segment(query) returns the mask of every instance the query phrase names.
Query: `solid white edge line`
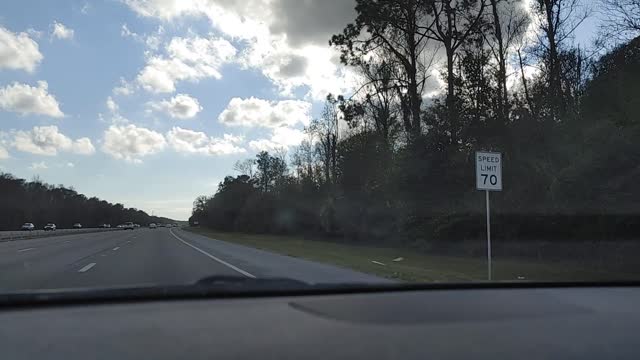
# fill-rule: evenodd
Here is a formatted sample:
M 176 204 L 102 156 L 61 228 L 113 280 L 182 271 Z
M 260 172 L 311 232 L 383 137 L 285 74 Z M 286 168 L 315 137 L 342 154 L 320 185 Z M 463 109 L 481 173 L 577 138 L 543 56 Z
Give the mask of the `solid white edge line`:
M 250 278 L 257 278 L 252 274 L 237 267 L 214 256 L 203 250 L 191 244 L 179 237 L 173 233 L 172 228 L 170 230 L 171 235 L 186 245 L 201 253 L 206 256 L 220 263 L 221 264 L 226 266 L 237 272 Z
M 95 263 L 91 263 L 78 270 L 78 272 L 82 272 L 81 273 L 85 272 L 89 270 L 97 264 Z
M 37 248 L 27 248 L 23 249 L 17 251 L 19 252 L 24 252 L 36 249 Z

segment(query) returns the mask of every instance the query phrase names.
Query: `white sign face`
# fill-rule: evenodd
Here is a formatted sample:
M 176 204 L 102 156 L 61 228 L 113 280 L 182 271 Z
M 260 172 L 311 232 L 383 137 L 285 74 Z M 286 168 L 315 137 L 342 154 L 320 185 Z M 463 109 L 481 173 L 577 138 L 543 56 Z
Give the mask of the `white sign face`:
M 476 152 L 476 186 L 478 190 L 502 191 L 501 164 L 501 153 L 487 152 Z

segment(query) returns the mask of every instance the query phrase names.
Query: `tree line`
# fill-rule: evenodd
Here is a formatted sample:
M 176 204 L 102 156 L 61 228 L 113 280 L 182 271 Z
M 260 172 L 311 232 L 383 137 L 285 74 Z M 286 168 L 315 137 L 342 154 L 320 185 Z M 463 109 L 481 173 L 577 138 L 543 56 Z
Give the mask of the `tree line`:
M 141 210 L 133 208 L 126 208 L 120 203 L 113 204 L 95 197 L 88 197 L 62 185 L 52 185 L 42 182 L 39 178 L 35 178 L 31 181 L 17 178 L 7 173 L 0 173 L 0 226 L 0 230 L 16 230 L 26 222 L 30 222 L 40 229 L 47 223 L 55 223 L 58 228 L 71 228 L 73 224 L 79 223 L 86 227 L 97 227 L 103 224 L 109 224 L 115 226 L 129 221 L 142 225 L 150 223 L 173 223 L 174 221 L 168 218 L 152 216 Z
M 306 128 L 307 140 L 289 154 L 261 152 L 256 157 L 236 163 L 237 175 L 226 177 L 214 195 L 196 198 L 190 220 L 223 231 L 312 234 L 337 237 L 354 242 L 388 241 L 413 244 L 481 238 L 484 233 L 484 195 L 475 189 L 474 154 L 478 149 L 502 152 L 504 190 L 492 197 L 494 232 L 499 239 L 614 239 L 637 236 L 640 229 L 640 192 L 635 185 L 640 174 L 640 32 L 636 15 L 640 9 L 638 0 L 602 0 L 606 17 L 599 30 L 600 38 L 591 47 L 577 46 L 573 39 L 577 28 L 591 13 L 581 0 L 535 0 L 529 9 L 519 0 L 357 0 L 355 20 L 328 42 L 341 53 L 341 62 L 360 75 L 361 82 L 353 94 L 327 97 L 322 114 Z

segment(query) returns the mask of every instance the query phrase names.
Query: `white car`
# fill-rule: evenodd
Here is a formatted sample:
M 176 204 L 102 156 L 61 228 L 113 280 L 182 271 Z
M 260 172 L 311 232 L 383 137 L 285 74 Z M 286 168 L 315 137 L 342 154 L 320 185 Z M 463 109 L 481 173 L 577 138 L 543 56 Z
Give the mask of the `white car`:
M 55 231 L 56 229 L 56 225 L 53 223 L 49 223 L 44 226 L 44 231 Z
M 128 230 L 134 230 L 135 226 L 134 223 L 130 222 L 127 222 L 123 224 L 123 229 Z
M 79 223 L 75 223 L 74 225 L 73 223 L 73 228 L 76 229 L 81 229 L 82 227 L 83 226 Z
M 36 228 L 35 227 L 33 223 L 26 223 L 21 226 L 21 230 L 26 231 L 32 231 Z
M 157 227 L 158 226 L 154 223 L 150 223 L 149 226 L 150 229 L 156 229 Z

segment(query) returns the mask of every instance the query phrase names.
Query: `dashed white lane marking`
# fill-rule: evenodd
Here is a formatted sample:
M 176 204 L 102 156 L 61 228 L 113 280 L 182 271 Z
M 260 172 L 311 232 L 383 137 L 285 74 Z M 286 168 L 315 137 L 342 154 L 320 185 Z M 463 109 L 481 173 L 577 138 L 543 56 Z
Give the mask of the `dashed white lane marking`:
M 78 272 L 83 273 L 89 270 L 95 266 L 97 264 L 95 263 L 91 263 L 78 270 Z
M 246 276 L 250 278 L 257 278 L 252 274 L 237 267 L 214 256 L 203 250 L 187 242 L 176 235 L 170 230 L 171 235 L 186 245 L 190 247 L 208 257 L 220 263 L 221 264 L 226 266 L 237 272 Z
M 24 252 L 36 249 L 37 248 L 24 248 L 26 249 L 21 249 L 17 251 L 19 252 Z
M 118 250 L 120 247 L 116 247 L 111 250 L 115 251 Z

